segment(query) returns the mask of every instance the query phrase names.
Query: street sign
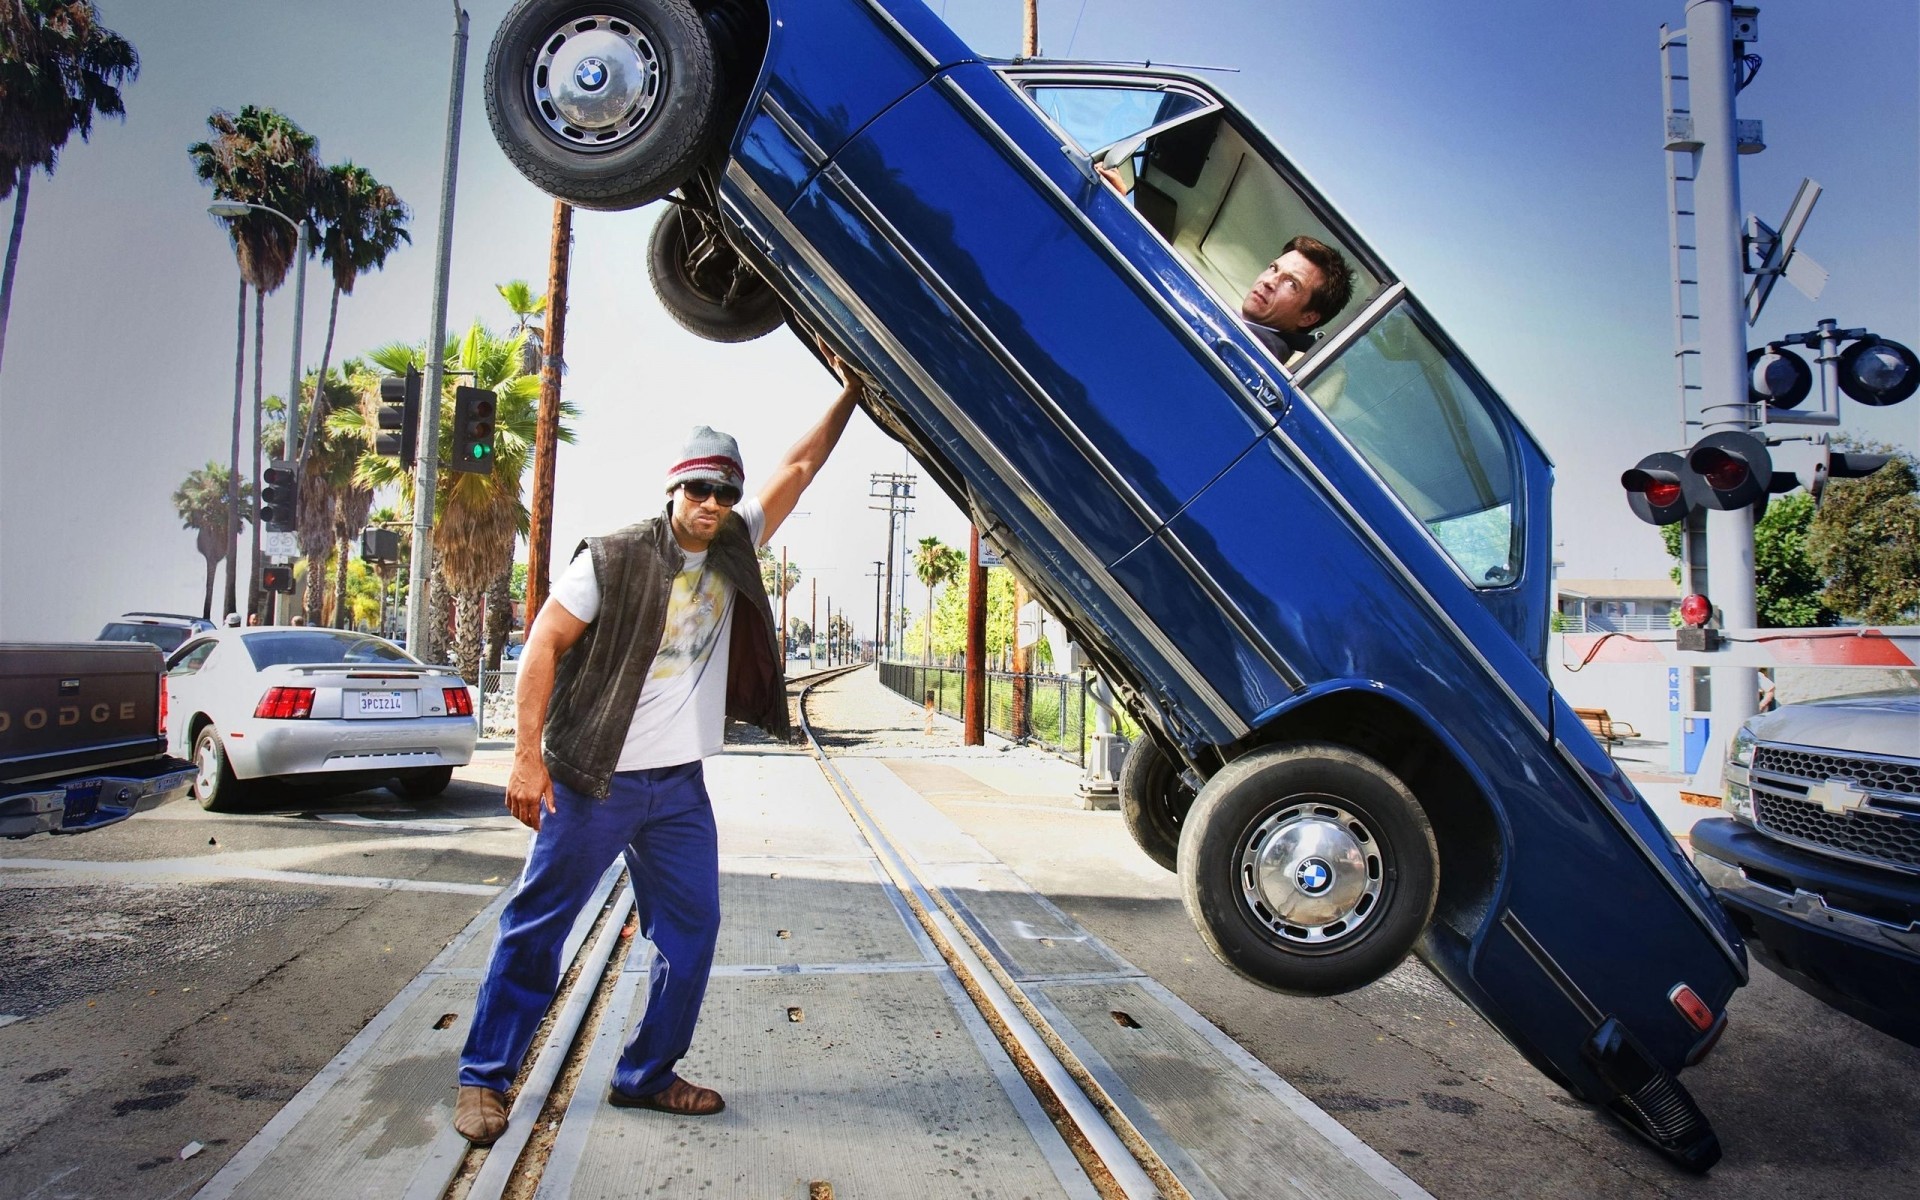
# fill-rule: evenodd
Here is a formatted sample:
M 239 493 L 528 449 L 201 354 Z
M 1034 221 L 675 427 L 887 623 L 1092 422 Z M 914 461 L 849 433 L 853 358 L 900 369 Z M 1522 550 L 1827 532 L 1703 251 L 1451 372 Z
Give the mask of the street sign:
M 298 535 L 292 531 L 263 531 L 261 537 L 261 546 L 263 553 L 273 557 L 284 558 L 293 558 L 299 556 Z
M 983 538 L 978 543 L 978 561 L 983 568 L 1004 566 L 1004 560 L 999 551 Z
M 1031 600 L 1021 607 L 1017 615 L 1017 644 L 1021 647 L 1030 647 L 1041 638 L 1044 621 L 1044 614 L 1038 602 Z

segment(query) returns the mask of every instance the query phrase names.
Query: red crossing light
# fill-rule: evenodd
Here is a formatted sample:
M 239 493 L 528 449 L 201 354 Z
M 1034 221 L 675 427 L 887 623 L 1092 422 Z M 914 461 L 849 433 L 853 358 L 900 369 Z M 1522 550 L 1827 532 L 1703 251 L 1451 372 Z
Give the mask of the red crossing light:
M 1704 626 L 1711 615 L 1712 608 L 1710 600 L 1704 594 L 1694 593 L 1683 598 L 1680 605 L 1681 620 L 1688 626 L 1697 627 Z

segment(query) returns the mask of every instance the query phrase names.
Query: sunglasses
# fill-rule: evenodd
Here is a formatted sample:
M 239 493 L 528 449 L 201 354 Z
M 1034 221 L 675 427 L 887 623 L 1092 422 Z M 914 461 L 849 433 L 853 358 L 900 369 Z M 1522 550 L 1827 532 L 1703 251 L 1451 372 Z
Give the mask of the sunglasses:
M 743 496 L 740 488 L 732 485 L 716 485 L 703 481 L 689 481 L 680 485 L 681 490 L 689 500 L 697 504 L 706 502 L 710 498 L 716 499 L 724 507 L 731 507 L 737 504 Z

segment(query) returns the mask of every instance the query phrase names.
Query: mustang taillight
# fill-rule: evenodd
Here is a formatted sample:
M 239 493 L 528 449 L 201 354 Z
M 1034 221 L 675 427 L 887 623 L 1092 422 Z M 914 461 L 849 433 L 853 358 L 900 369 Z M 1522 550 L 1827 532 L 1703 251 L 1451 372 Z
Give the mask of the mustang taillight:
M 471 692 L 465 687 L 442 689 L 447 713 L 452 716 L 471 716 L 473 712 Z
M 315 691 L 311 688 L 304 688 L 279 686 L 271 689 L 262 697 L 254 712 L 255 718 L 280 719 L 302 719 L 310 717 Z

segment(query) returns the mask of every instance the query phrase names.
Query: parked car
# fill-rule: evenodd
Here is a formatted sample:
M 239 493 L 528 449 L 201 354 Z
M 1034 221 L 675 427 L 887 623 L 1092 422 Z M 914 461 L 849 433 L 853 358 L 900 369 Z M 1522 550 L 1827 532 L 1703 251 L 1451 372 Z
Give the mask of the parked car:
M 426 666 L 389 641 L 367 634 L 313 627 L 235 627 L 202 634 L 176 651 L 167 666 L 167 736 L 175 752 L 190 757 L 196 768 L 192 791 L 203 808 L 218 811 L 239 806 L 264 781 L 375 785 L 390 780 L 407 796 L 425 799 L 447 788 L 454 768 L 471 762 L 478 734 L 470 688 L 453 669 Z
M 157 646 L 164 655 L 170 654 L 196 633 L 209 631 L 217 627 L 211 621 L 190 615 L 144 612 L 129 612 L 106 624 L 98 636 L 99 641 L 141 641 Z
M 164 733 L 165 694 L 161 684 L 162 656 L 151 644 L 56 644 L 0 643 L 0 836 L 15 838 L 41 833 L 77 833 L 109 826 L 185 793 L 193 776 L 191 765 L 168 754 Z
M 1690 834 L 1697 864 L 1763 964 L 1811 994 L 1895 1037 L 1920 1046 L 1920 692 L 1904 691 L 1788 705 L 1749 719 L 1729 745 L 1722 805 L 1728 816 L 1697 822 Z
M 1714 1045 L 1747 967 L 1739 934 L 1668 832 L 1552 687 L 1546 673 L 1551 467 L 1540 447 L 1404 282 L 1255 124 L 1207 82 L 1178 72 L 1087 63 L 983 61 L 918 0 L 517 0 L 496 34 L 488 61 L 488 115 L 507 157 L 550 194 L 585 208 L 627 209 L 673 193 L 650 242 L 649 271 L 667 311 L 702 337 L 738 341 L 785 326 L 825 341 L 865 377 L 864 408 L 972 518 L 1119 692 L 1146 732 L 1123 793 L 1131 831 L 1156 862 L 1178 868 L 1189 913 L 1215 955 L 1254 981 L 1288 992 L 1335 994 L 1381 978 L 1412 949 L 1542 1070 L 1696 1170 L 1718 1159 L 1718 1140 L 1675 1075 Z M 1335 246 L 1357 270 L 1352 298 L 1285 361 L 1240 320 L 1241 299 L 1296 233 Z

